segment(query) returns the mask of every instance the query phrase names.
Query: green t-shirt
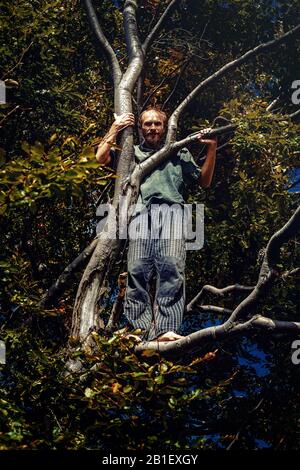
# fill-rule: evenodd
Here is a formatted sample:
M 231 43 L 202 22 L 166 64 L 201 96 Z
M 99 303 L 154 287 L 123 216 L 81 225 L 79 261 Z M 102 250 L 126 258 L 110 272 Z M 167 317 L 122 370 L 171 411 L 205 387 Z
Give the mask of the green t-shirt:
M 144 205 L 166 203 L 176 203 L 180 204 L 184 203 L 184 195 L 185 187 L 195 185 L 199 182 L 201 170 L 195 162 L 191 154 L 188 149 L 183 148 L 175 155 L 170 157 L 156 168 L 149 174 L 143 180 L 140 187 L 140 197 L 138 203 L 142 202 Z M 140 163 L 156 151 L 139 145 L 134 146 L 136 160 Z

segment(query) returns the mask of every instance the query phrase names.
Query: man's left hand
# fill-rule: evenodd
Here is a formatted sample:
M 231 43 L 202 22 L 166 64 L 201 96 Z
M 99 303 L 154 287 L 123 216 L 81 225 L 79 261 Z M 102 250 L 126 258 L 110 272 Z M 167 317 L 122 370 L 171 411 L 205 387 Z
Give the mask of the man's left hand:
M 217 145 L 217 136 L 213 137 L 214 138 L 206 139 L 202 136 L 212 131 L 212 128 L 205 128 L 207 129 L 203 129 L 197 136 L 198 139 L 200 143 L 208 145 L 212 147 L 216 147 Z

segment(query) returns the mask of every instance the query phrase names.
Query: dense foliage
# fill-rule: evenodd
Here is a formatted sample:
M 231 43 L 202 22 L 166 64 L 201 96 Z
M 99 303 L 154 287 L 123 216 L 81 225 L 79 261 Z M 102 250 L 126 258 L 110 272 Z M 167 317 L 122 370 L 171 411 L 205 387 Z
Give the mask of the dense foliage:
M 0 105 L 1 146 L 0 151 L 0 224 L 2 247 L 0 258 L 1 280 L 0 339 L 6 342 L 8 364 L 0 366 L 0 449 L 139 449 L 220 448 L 229 447 L 247 449 L 264 447 L 299 449 L 299 368 L 291 363 L 291 338 L 255 335 L 216 345 L 212 354 L 205 344 L 199 356 L 173 361 L 154 356 L 138 358 L 132 351 L 133 344 L 114 336 L 95 335 L 98 349 L 89 355 L 67 345 L 72 307 L 81 272 L 59 303 L 50 309 L 41 308 L 39 302 L 43 294 L 61 272 L 92 240 L 95 230 L 97 201 L 111 193 L 115 171 L 98 166 L 94 159 L 94 146 L 105 133 L 113 115 L 112 90 L 107 62 L 96 55 L 85 14 L 79 1 L 16 1 L 0 3 L 2 27 L 0 79 L 6 82 L 8 103 Z M 290 98 L 292 81 L 298 79 L 299 39 L 290 42 L 229 74 L 199 97 L 189 109 L 181 126 L 182 135 L 207 125 L 218 115 L 238 125 L 235 132 L 221 137 L 217 166 L 212 189 L 191 193 L 190 201 L 205 203 L 205 244 L 202 251 L 189 253 L 186 274 L 189 300 L 206 283 L 221 287 L 234 283 L 252 285 L 256 282 L 262 250 L 272 234 L 288 220 L 298 202 L 298 196 L 287 193 L 289 169 L 299 163 L 299 125 L 287 116 L 295 110 Z M 169 112 L 199 81 L 245 51 L 293 27 L 299 18 L 299 6 L 297 1 L 252 1 L 187 0 L 182 2 L 149 52 L 145 83 L 145 98 Z M 297 299 L 296 278 L 289 277 L 278 281 L 259 308 L 267 317 L 294 321 Z M 107 1 L 95 3 L 102 24 L 122 63 L 126 62 L 122 28 L 121 3 Z M 150 21 L 168 2 L 140 1 L 141 33 L 144 37 L 154 24 Z M 282 261 L 278 268 L 282 273 L 300 264 L 297 240 L 291 240 L 282 250 Z M 184 333 L 222 321 L 224 316 L 196 314 L 185 319 Z M 66 359 L 80 359 L 83 369 L 80 374 L 65 374 Z M 243 297 L 236 295 L 220 301 L 210 297 L 206 302 L 232 308 Z M 115 290 L 115 279 L 111 280 L 103 315 L 106 320 Z M 267 105 L 280 93 L 280 103 L 273 112 L 266 112 Z M 121 258 L 116 268 L 119 273 L 126 270 L 125 260 Z M 196 147 L 191 150 L 200 157 L 204 154 Z

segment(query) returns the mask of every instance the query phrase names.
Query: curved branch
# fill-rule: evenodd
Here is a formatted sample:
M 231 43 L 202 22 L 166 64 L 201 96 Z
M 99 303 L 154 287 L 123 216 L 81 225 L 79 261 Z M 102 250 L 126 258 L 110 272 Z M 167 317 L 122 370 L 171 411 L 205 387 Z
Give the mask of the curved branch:
M 174 142 L 176 135 L 178 120 L 181 114 L 194 98 L 207 87 L 222 77 L 229 72 L 235 69 L 244 63 L 261 53 L 268 51 L 274 47 L 279 45 L 285 42 L 300 32 L 300 24 L 294 28 L 281 36 L 277 38 L 257 46 L 247 52 L 238 58 L 228 63 L 204 80 L 197 86 L 192 91 L 180 104 L 173 113 L 169 120 L 167 140 L 168 143 Z
M 86 10 L 88 19 L 93 32 L 96 38 L 98 43 L 105 54 L 110 64 L 112 71 L 112 75 L 115 87 L 120 83 L 122 76 L 122 72 L 116 55 L 113 49 L 108 40 L 104 34 L 99 22 L 94 8 L 91 0 L 83 0 L 84 6 Z
M 267 245 L 264 257 L 256 286 L 249 296 L 240 303 L 233 312 L 227 321 L 220 325 L 209 327 L 191 334 L 177 341 L 165 342 L 154 341 L 141 343 L 135 347 L 136 352 L 141 352 L 147 349 L 158 351 L 161 353 L 172 354 L 172 356 L 199 350 L 204 342 L 227 338 L 236 334 L 246 334 L 254 328 L 274 333 L 286 333 L 295 334 L 300 333 L 300 323 L 288 321 L 282 321 L 274 320 L 258 315 L 254 316 L 246 321 L 242 321 L 257 305 L 262 296 L 270 285 L 276 274 L 275 266 L 279 258 L 281 246 L 291 238 L 299 231 L 300 223 L 300 205 L 287 223 L 271 237 Z
M 272 282 L 277 275 L 276 266 L 280 256 L 280 247 L 291 238 L 296 235 L 299 230 L 300 224 L 300 205 L 298 208 L 286 224 L 271 237 L 267 245 L 261 267 L 257 283 L 254 289 L 249 296 L 240 303 L 234 311 L 228 321 L 234 321 L 239 318 L 245 318 L 256 305 L 260 299 L 269 287 Z
M 230 293 L 235 291 L 242 292 L 246 292 L 253 291 L 254 287 L 255 286 L 244 286 L 239 284 L 235 284 L 222 288 L 217 288 L 211 285 L 204 285 L 201 290 L 189 303 L 186 308 L 187 312 L 188 312 L 192 311 L 194 306 L 201 301 L 204 296 L 205 292 L 209 292 L 214 294 L 218 296 L 224 296 L 224 294 Z
M 154 40 L 157 36 L 162 27 L 165 20 L 173 11 L 179 2 L 181 0 L 171 0 L 171 1 L 163 13 L 158 21 L 145 40 L 143 44 L 143 49 L 145 54 Z

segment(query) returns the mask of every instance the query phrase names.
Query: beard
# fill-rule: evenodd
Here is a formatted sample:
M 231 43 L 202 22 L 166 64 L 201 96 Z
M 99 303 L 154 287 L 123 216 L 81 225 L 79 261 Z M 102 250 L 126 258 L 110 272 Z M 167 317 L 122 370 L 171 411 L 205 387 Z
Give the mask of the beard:
M 149 146 L 154 146 L 158 145 L 161 140 L 162 136 L 160 133 L 156 132 L 148 132 L 144 137 L 147 144 L 151 145 Z

